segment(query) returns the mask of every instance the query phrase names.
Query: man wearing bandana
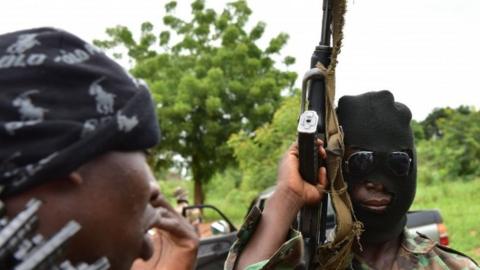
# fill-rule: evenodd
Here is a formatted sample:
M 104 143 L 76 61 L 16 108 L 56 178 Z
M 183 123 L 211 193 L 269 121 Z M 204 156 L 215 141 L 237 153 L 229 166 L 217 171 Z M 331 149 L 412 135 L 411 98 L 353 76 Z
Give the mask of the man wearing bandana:
M 146 85 L 130 76 L 126 71 L 96 48 L 68 32 L 50 28 L 37 28 L 0 35 L 0 189 L 1 211 L 8 220 L 13 220 L 33 198 L 42 202 L 37 214 L 38 226 L 36 232 L 48 239 L 57 233 L 67 222 L 74 221 L 82 227 L 57 254 L 61 253 L 51 265 L 44 265 L 42 269 L 58 269 L 52 265 L 68 260 L 68 264 L 77 265 L 81 262 L 91 264 L 101 257 L 107 258 L 111 269 L 129 269 L 136 259 L 149 260 L 155 251 L 155 261 L 147 264 L 137 263 L 141 269 L 193 269 L 198 244 L 198 240 L 191 226 L 180 217 L 163 197 L 146 162 L 146 150 L 156 145 L 161 138 L 153 103 Z M 37 238 L 17 246 L 0 246 L 0 262 L 2 269 L 13 269 L 35 254 L 35 244 L 42 242 Z M 0 232 L 4 228 L 5 224 L 0 223 Z M 66 261 L 62 269 L 78 269 L 66 267 Z M 23 253 L 17 251 L 22 247 Z
M 339 122 L 344 131 L 345 153 L 343 171 L 356 216 L 364 225 L 363 233 L 353 249 L 354 255 L 349 269 L 480 269 L 476 263 L 461 253 L 440 245 L 420 234 L 414 235 L 406 231 L 406 214 L 414 199 L 416 187 L 416 158 L 413 133 L 410 126 L 411 112 L 405 105 L 394 101 L 393 95 L 387 91 L 365 93 L 357 96 L 345 96 L 340 99 L 337 111 Z M 298 150 L 295 143 L 285 155 L 280 165 L 277 182 L 277 189 L 267 202 L 263 213 L 254 209 L 239 234 L 239 239 L 232 248 L 226 263 L 226 269 L 293 269 L 301 257 L 302 251 L 302 237 L 297 231 L 288 231 L 298 211 L 304 204 L 313 204 L 321 200 L 326 182 L 326 174 L 324 168 L 319 172 L 319 184 L 315 187 L 302 180 L 298 172 Z M 327 152 L 320 146 L 319 153 L 324 159 Z

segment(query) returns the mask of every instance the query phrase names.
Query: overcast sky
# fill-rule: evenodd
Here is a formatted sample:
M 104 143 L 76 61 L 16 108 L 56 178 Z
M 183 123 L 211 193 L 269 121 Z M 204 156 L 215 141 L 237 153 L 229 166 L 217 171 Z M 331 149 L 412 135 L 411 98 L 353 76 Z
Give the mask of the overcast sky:
M 480 44 L 478 27 L 480 23 L 480 0 L 349 0 L 346 22 L 344 46 L 340 56 L 337 71 L 337 96 L 348 94 L 357 94 L 365 91 L 388 89 L 393 92 L 397 100 L 406 104 L 411 108 L 415 119 L 421 120 L 435 107 L 467 105 L 480 106 L 477 66 L 480 62 Z M 120 24 L 137 30 L 143 21 L 150 21 L 160 26 L 165 1 L 153 0 L 118 1 L 95 0 L 72 1 L 68 0 L 16 0 L 2 2 L 2 14 L 0 18 L 0 34 L 29 27 L 52 26 L 70 31 L 89 41 L 105 37 L 104 28 Z M 296 57 L 297 62 L 292 68 L 301 78 L 307 69 L 311 52 L 319 41 L 321 18 L 321 0 L 273 1 L 250 0 L 249 5 L 253 10 L 252 23 L 261 20 L 267 23 L 266 37 L 285 31 L 291 38 L 282 53 Z M 178 15 L 188 14 L 190 1 L 180 0 Z M 229 1 L 217 0 L 206 1 L 218 10 Z

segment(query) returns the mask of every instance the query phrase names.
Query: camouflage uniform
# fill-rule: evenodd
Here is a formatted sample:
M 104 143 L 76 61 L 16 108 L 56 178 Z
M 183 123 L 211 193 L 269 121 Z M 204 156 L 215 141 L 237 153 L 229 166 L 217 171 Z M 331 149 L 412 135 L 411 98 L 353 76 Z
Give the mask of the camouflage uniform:
M 413 235 L 404 229 L 402 242 L 392 268 L 400 270 L 405 269 L 415 269 L 419 270 L 438 269 L 442 270 L 453 269 L 463 269 L 467 270 L 480 268 L 473 260 L 463 254 L 449 248 L 440 245 L 421 234 Z M 291 230 L 289 238 L 277 251 L 269 260 L 265 260 L 249 266 L 245 270 L 276 269 L 293 269 L 300 259 L 303 242 L 301 234 L 297 231 Z M 254 208 L 250 213 L 238 234 L 238 239 L 232 247 L 225 263 L 225 270 L 230 270 L 234 268 L 237 258 L 254 232 L 260 220 L 262 214 L 258 208 Z M 359 270 L 373 270 L 374 268 L 370 266 L 358 256 L 354 256 L 350 269 Z

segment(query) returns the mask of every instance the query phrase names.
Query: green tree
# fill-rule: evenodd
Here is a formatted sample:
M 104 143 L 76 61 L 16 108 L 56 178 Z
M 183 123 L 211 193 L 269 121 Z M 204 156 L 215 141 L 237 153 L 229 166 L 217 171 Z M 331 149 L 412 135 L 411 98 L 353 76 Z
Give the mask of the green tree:
M 455 109 L 449 107 L 441 108 L 435 108 L 421 123 L 423 128 L 425 139 L 438 138 L 442 137 L 443 133 L 439 126 L 438 122 L 442 119 L 448 119 L 453 115 L 457 113 L 464 115 L 468 115 L 474 109 L 470 107 L 462 105 Z
M 464 177 L 479 176 L 480 174 L 480 112 L 470 110 L 469 113 L 458 112 L 452 115 L 447 119 L 443 119 L 438 123 L 444 135 L 440 141 L 441 142 L 440 147 L 444 149 L 449 149 L 442 158 L 444 160 L 443 164 L 447 169 L 451 175 Z
M 425 139 L 425 133 L 423 127 L 420 123 L 415 120 L 412 120 L 411 123 L 411 127 L 413 131 L 415 140 L 418 144 L 418 142 Z
M 269 122 L 282 99 L 281 93 L 291 93 L 296 73 L 280 70 L 275 59 L 279 59 L 281 50 L 288 40 L 288 36 L 282 33 L 271 39 L 265 49 L 256 44 L 263 35 L 266 25 L 260 21 L 247 32 L 246 25 L 252 12 L 244 0 L 238 0 L 227 4 L 223 11 L 218 13 L 214 10 L 206 7 L 203 0 L 196 0 L 191 3 L 192 16 L 188 21 L 173 15 L 177 4 L 174 0 L 165 5 L 166 14 L 163 18 L 164 30 L 155 35 L 152 23 L 142 23 L 140 40 L 135 40 L 132 33 L 128 28 L 120 26 L 106 30 L 111 39 L 94 42 L 98 46 L 109 49 L 124 49 L 134 64 L 132 73 L 148 83 L 156 100 L 162 135 L 161 142 L 155 152 L 158 164 L 163 167 L 171 165 L 172 157 L 179 155 L 190 171 L 195 182 L 195 203 L 203 203 L 202 183 L 208 182 L 214 173 L 223 169 L 234 161 L 232 150 L 226 143 L 231 135 L 240 131 L 249 134 L 264 123 Z M 294 62 L 293 57 L 285 57 L 283 63 L 287 66 Z M 115 57 L 123 57 L 118 52 Z
M 281 156 L 291 143 L 296 139 L 297 129 L 297 120 L 300 110 L 300 98 L 297 96 L 292 96 L 285 100 L 275 114 L 272 122 L 259 128 L 253 133 L 241 132 L 231 137 L 229 144 L 233 147 L 236 159 L 238 160 L 240 168 L 243 174 L 242 178 L 241 187 L 242 191 L 252 191 L 259 192 L 275 183 L 278 163 Z
M 436 109 L 434 112 L 441 110 L 447 112 L 444 117 L 438 118 L 435 124 L 438 132 L 441 136 L 436 135 L 433 139 L 420 141 L 417 145 L 417 150 L 419 162 L 419 180 L 428 184 L 434 183 L 438 181 L 447 181 L 453 179 L 470 179 L 474 177 L 480 176 L 480 112 L 472 108 L 463 106 L 453 110 L 448 108 L 440 109 Z

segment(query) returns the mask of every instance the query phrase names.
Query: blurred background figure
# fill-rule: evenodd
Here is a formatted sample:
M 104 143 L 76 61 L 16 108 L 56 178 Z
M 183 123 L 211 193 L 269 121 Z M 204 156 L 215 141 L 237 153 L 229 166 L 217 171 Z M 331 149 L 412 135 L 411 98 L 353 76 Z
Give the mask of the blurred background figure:
M 200 210 L 198 209 L 190 209 L 185 212 L 185 215 L 182 214 L 184 208 L 190 205 L 188 199 L 188 191 L 181 187 L 177 187 L 174 192 L 173 195 L 176 199 L 177 204 L 175 208 L 175 211 L 186 218 L 191 225 L 193 225 L 198 235 L 200 235 L 200 225 L 202 221 L 202 217 L 201 219 L 202 214 Z

